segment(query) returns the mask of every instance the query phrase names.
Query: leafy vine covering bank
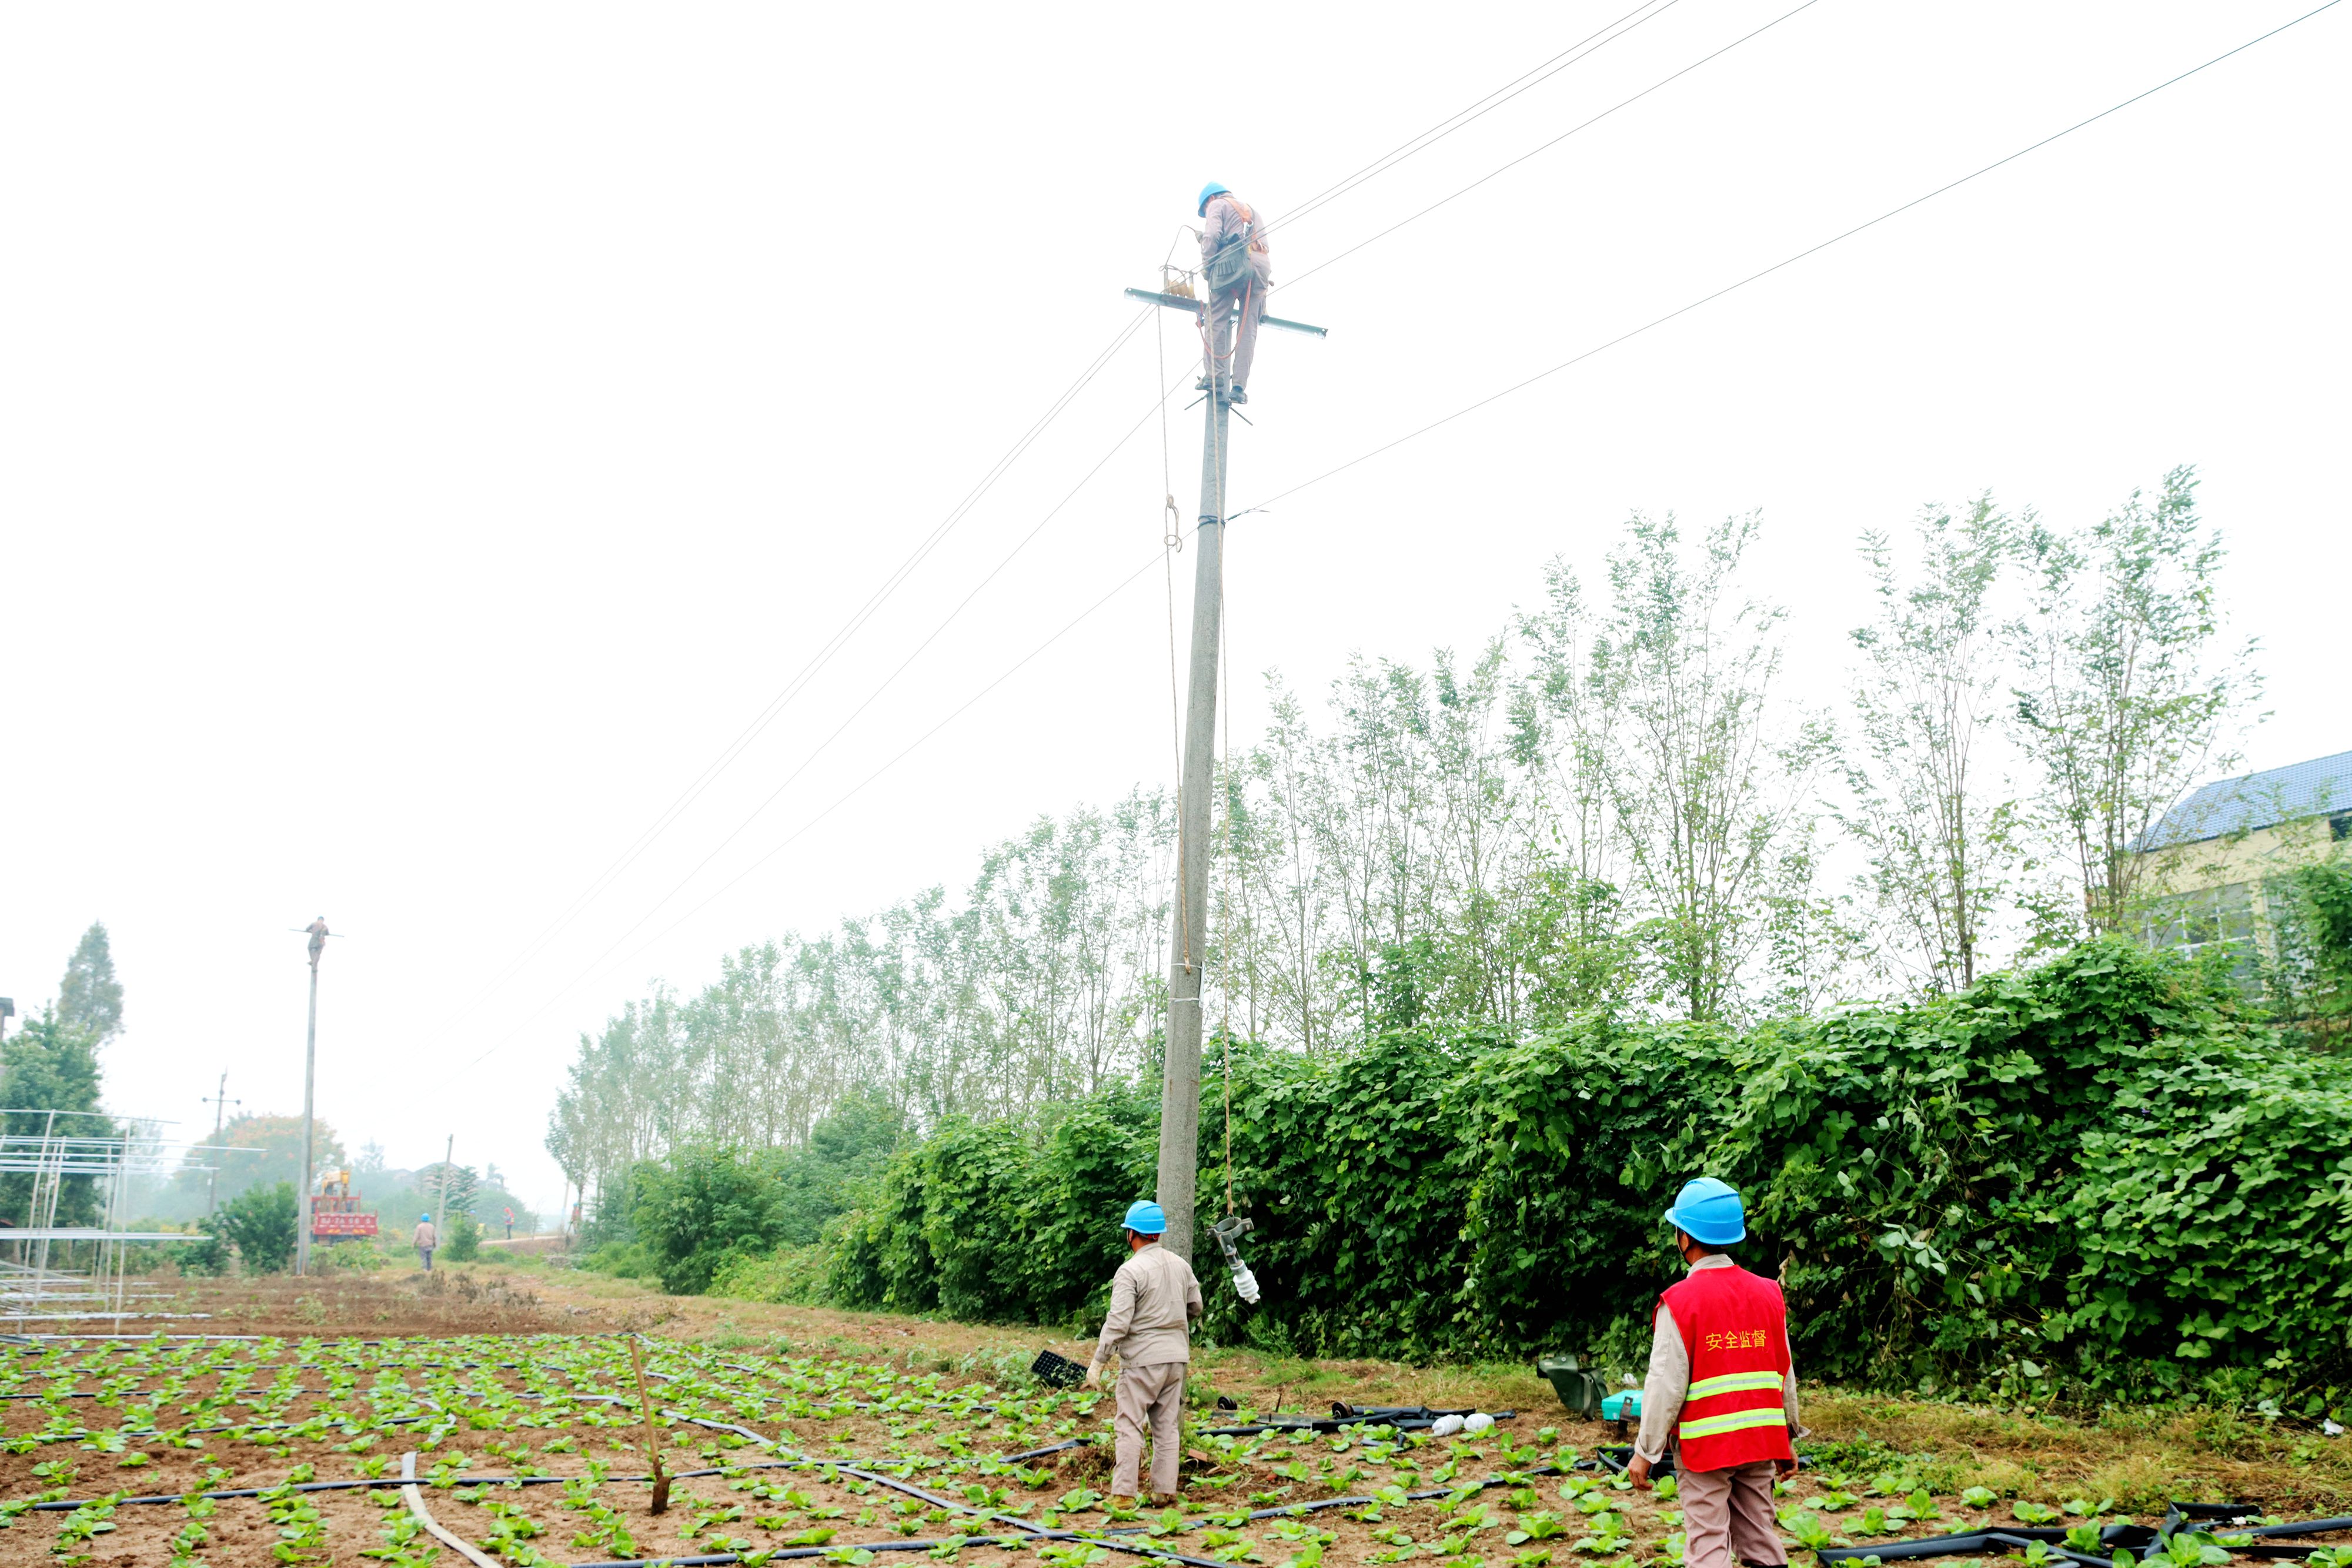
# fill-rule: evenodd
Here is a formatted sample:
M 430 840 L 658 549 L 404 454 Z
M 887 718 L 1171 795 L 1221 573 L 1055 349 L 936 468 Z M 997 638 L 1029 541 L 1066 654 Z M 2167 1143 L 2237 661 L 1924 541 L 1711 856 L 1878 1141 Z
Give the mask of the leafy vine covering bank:
M 1518 1044 L 1472 1035 L 1388 1034 L 1350 1053 L 1320 1056 L 1233 1048 L 1233 1194 L 1259 1227 L 1251 1257 L 1269 1304 L 1242 1320 L 1230 1291 L 1213 1288 L 1212 1333 L 1311 1354 L 1486 1357 L 1560 1349 L 1631 1359 L 1672 1265 L 1657 1218 L 1673 1186 L 1703 1170 L 1736 1182 L 1751 1198 L 1748 1264 L 1781 1274 L 1807 1373 L 1883 1385 L 2007 1385 L 2013 1390 L 2284 1392 L 2315 1402 L 2346 1380 L 2352 1333 L 2352 1071 L 2240 1018 L 2232 999 L 2187 967 L 2109 941 L 1948 998 L 1756 1027 L 1591 1022 Z M 1148 1085 L 1115 1089 L 1024 1121 L 950 1122 L 898 1154 L 868 1206 L 838 1220 L 823 1293 L 841 1304 L 999 1320 L 1074 1321 L 1098 1311 L 1118 1244 L 1105 1218 L 1151 1186 L 1158 1094 Z M 1202 1124 L 1203 1213 L 1224 1205 L 1223 1125 L 1213 1079 Z

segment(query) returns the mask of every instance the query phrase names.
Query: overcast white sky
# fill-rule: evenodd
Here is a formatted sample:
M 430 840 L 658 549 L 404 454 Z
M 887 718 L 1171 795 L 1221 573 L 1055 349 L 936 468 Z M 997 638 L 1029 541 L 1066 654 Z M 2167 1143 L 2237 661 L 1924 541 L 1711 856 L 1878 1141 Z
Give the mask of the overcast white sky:
M 321 999 L 320 1113 L 403 1163 L 497 1160 L 549 1209 L 559 1180 L 539 1138 L 575 1037 L 656 977 L 698 986 L 725 949 L 969 876 L 978 848 L 1033 818 L 1170 776 L 1166 612 L 1157 569 L 730 891 L 686 915 L 1156 554 L 1161 491 L 1159 425 L 1149 421 L 905 674 L 668 904 L 660 902 L 1153 406 L 1156 340 L 1143 330 L 711 790 L 531 964 L 499 975 L 735 736 L 1114 336 L 1212 176 L 1277 214 L 1634 6 L 1635 2 L 1445 8 L 1268 5 L 1215 14 L 1088 6 L 11 6 L 0 11 L 0 992 L 37 1006 L 92 918 L 112 930 L 130 1028 L 107 1058 L 110 1105 L 199 1128 L 218 1071 L 250 1108 L 299 1109 L 306 920 L 335 925 Z M 2352 747 L 2343 691 L 2349 5 L 1838 247 L 1234 526 L 1229 560 L 1237 743 L 1255 734 L 1263 668 L 1318 691 L 1353 650 L 1413 658 L 1492 632 L 1557 553 L 1592 569 L 1629 509 L 1766 516 L 1756 586 L 1790 604 L 1799 686 L 1833 695 L 1862 596 L 1854 535 L 1980 490 L 2078 522 L 2188 462 L 2232 546 L 2231 607 L 2264 642 L 2273 716 L 2249 747 L 2257 767 Z M 1234 464 L 1238 509 L 2054 131 L 2309 9 L 2308 4 L 1818 2 L 1723 57 L 1277 298 L 1276 311 L 1328 325 L 1328 342 L 1267 334 Z M 1677 0 L 1605 49 L 1275 237 L 1280 282 L 1788 10 L 1797 0 Z M 1178 500 L 1192 515 L 1199 415 L 1175 415 Z

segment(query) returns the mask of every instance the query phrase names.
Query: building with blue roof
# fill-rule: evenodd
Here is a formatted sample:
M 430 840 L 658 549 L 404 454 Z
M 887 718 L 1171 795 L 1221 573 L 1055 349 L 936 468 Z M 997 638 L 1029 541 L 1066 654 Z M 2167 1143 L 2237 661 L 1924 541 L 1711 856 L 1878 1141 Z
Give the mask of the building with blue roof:
M 2291 880 L 2296 868 L 2352 852 L 2352 750 L 2202 785 L 2176 805 L 2144 836 L 2137 852 L 2153 862 L 2140 881 L 2152 891 L 2143 919 L 2143 937 L 2151 946 L 2197 952 L 2219 946 L 2233 954 L 2242 980 L 2258 988 L 2260 974 L 2294 961 L 2280 936 L 2293 924 L 2297 904 Z

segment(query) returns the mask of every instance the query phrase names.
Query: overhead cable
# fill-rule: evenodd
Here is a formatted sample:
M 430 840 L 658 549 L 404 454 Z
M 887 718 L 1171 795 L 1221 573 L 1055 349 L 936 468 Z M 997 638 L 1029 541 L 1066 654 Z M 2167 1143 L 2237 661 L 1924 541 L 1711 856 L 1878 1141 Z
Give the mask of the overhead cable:
M 2284 33 L 2340 4 L 2342 0 L 2326 0 L 2320 5 L 2067 127 L 1749 275 L 1370 450 L 1254 504 L 1262 507 L 1303 491 L 1736 292 L 2038 151 Z
M 1166 387 L 1156 407 L 1146 411 L 1097 460 L 1080 479 L 907 654 L 736 826 L 588 965 L 539 1012 L 589 977 L 635 934 L 656 916 L 760 817 L 867 711 L 998 576 L 1019 556 L 1153 417 L 1181 382 Z M 482 1054 L 498 1049 L 531 1020 L 527 1018 Z
M 1507 172 L 1762 35 L 1816 4 L 1820 0 L 1802 0 L 1801 4 L 1616 103 L 1412 214 L 1313 266 L 1284 284 L 1274 286 L 1274 293 L 1294 288 L 1309 277 L 1414 223 Z
M 580 894 L 552 922 L 507 963 L 456 1016 L 457 1019 L 470 1016 L 607 890 L 740 757 L 882 607 L 1090 382 L 1094 381 L 1154 310 L 1149 306 L 1124 325 L 1082 372 L 991 467 L 975 485 L 761 709 L 637 838 Z
M 1071 620 L 975 692 L 915 739 L 666 926 L 622 959 L 623 964 L 634 961 L 794 843 L 1009 680 L 1145 575 L 1160 558 L 1157 552 Z M 591 977 L 585 971 L 474 1060 L 478 1065 Z
M 1672 8 L 1680 0 L 1644 0 L 1643 4 L 1421 133 L 1260 227 L 1260 234 L 1268 234 L 1317 210 L 1399 164 L 1650 21 Z

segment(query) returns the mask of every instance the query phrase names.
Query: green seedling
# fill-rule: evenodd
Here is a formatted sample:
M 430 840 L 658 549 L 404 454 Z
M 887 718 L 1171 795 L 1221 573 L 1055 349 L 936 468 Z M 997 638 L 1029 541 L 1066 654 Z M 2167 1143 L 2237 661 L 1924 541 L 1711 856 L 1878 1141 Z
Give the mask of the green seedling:
M 1790 1532 L 1799 1545 L 1808 1550 L 1818 1552 L 1837 1542 L 1837 1539 L 1814 1511 L 1801 1507 L 1781 1511 L 1779 1516 L 1782 1527 Z

